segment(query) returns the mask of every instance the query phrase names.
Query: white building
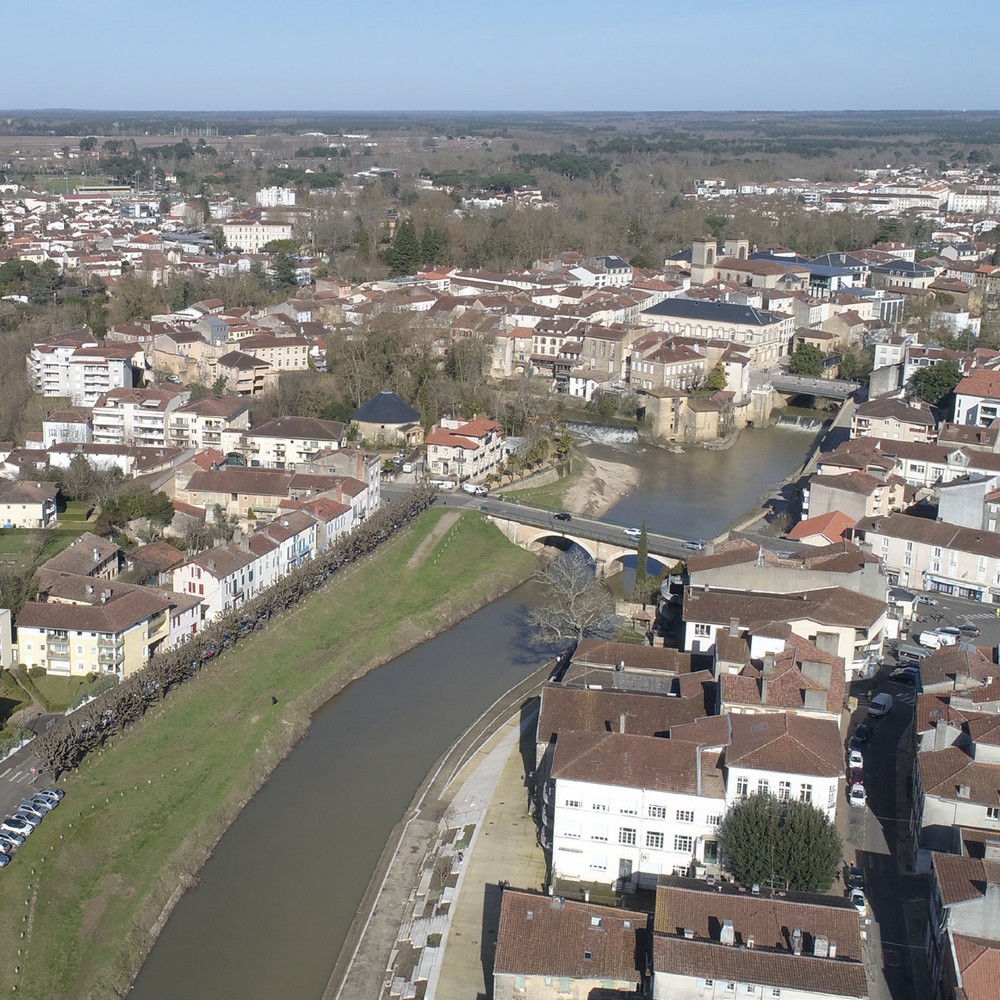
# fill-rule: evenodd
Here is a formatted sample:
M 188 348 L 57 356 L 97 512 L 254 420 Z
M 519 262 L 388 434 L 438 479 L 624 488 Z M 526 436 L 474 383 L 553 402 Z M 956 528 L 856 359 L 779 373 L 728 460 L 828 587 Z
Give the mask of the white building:
M 48 397 L 69 397 L 74 406 L 91 407 L 101 395 L 115 388 L 131 388 L 134 383 L 134 369 L 144 368 L 143 351 L 133 346 L 108 344 L 99 345 L 97 341 L 85 337 L 71 336 L 62 340 L 36 344 L 26 358 L 29 379 L 35 392 Z
M 147 447 L 165 447 L 168 443 L 168 420 L 171 413 L 187 402 L 189 395 L 188 391 L 160 388 L 116 389 L 101 395 L 95 402 L 93 410 L 93 442 L 100 444 L 131 444 Z
M 179 407 L 170 413 L 168 419 L 169 442 L 173 447 L 191 448 L 197 451 L 209 448 L 224 450 L 223 434 L 229 430 L 240 434 L 249 428 L 249 403 L 246 398 L 223 396 L 206 396 Z
M 716 864 L 718 860 L 717 829 L 725 810 L 725 787 L 717 750 L 705 750 L 690 742 L 613 732 L 559 734 L 553 757 L 550 781 L 543 793 L 547 829 L 551 838 L 553 877 L 611 884 L 622 882 L 651 887 L 661 873 L 688 872 L 694 864 Z
M 255 197 L 257 205 L 266 208 L 295 206 L 296 202 L 296 194 L 293 189 L 276 186 L 272 186 L 257 191 Z

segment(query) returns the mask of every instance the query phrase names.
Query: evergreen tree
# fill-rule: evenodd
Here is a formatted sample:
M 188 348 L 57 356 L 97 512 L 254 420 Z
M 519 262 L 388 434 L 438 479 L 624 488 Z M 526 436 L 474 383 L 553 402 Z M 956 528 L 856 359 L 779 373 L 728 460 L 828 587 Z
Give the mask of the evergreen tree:
M 720 391 L 725 389 L 728 383 L 725 368 L 720 360 L 708 374 L 703 384 L 703 388 L 713 391 Z
M 799 341 L 789 363 L 789 374 L 813 377 L 818 377 L 822 374 L 823 360 L 823 354 L 820 349 L 803 341 Z
M 826 892 L 832 883 L 843 856 L 840 836 L 823 811 L 807 802 L 792 800 L 783 801 L 767 793 L 753 795 L 731 807 L 719 829 L 719 840 L 725 867 L 737 881 L 745 885 L 759 884 L 784 890 Z
M 275 256 L 272 268 L 273 283 L 275 288 L 279 290 L 297 286 L 296 266 L 291 257 L 286 252 L 279 252 Z
M 635 580 L 633 593 L 635 600 L 645 603 L 649 598 L 648 559 L 648 534 L 646 521 L 643 519 L 638 544 Z
M 420 265 L 422 257 L 422 248 L 412 219 L 405 219 L 398 224 L 392 244 L 385 254 L 384 259 L 389 266 L 391 275 L 399 276 L 412 274 Z
M 956 388 L 962 377 L 958 364 L 953 361 L 945 361 L 930 366 L 918 368 L 910 380 L 910 396 L 937 407 Z

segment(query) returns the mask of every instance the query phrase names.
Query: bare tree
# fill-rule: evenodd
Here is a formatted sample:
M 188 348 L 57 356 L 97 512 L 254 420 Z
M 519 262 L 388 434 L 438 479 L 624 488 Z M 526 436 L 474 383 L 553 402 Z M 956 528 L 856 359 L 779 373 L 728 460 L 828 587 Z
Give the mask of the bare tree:
M 528 609 L 527 621 L 535 639 L 544 644 L 574 641 L 589 637 L 609 638 L 615 634 L 620 622 L 615 610 L 614 597 L 596 579 L 593 568 L 584 554 L 575 549 L 560 556 L 535 576 L 545 588 L 545 594 L 539 604 Z

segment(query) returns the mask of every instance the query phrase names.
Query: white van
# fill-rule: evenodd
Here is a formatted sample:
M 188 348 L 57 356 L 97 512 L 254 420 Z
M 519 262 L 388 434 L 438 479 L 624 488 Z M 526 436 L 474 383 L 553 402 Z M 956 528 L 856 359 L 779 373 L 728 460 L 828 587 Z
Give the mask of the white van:
M 451 491 L 456 488 L 456 484 L 452 481 L 446 480 L 433 479 L 429 481 L 429 485 L 433 486 L 445 491 Z
M 936 630 L 923 630 L 918 637 L 918 642 L 923 646 L 930 649 L 936 650 L 944 646 L 953 645 L 957 643 L 958 637 L 957 635 Z
M 892 695 L 885 693 L 879 693 L 869 702 L 868 713 L 872 718 L 881 718 L 888 714 L 892 709 L 894 701 Z
M 471 495 L 478 496 L 487 496 L 487 491 L 483 486 L 471 483 L 472 482 L 466 482 L 462 484 L 462 490 Z

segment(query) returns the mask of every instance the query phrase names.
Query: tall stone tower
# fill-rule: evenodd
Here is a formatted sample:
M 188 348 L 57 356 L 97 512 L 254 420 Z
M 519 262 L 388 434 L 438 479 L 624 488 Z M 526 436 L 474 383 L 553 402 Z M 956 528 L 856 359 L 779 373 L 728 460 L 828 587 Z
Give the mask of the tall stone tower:
M 708 238 L 701 238 L 693 241 L 692 248 L 692 255 L 691 278 L 692 284 L 708 284 L 715 280 L 716 274 L 717 240 Z
M 749 254 L 749 242 L 746 237 L 740 236 L 741 237 L 728 239 L 724 242 L 723 255 L 727 257 L 734 257 L 743 260 L 747 259 Z

